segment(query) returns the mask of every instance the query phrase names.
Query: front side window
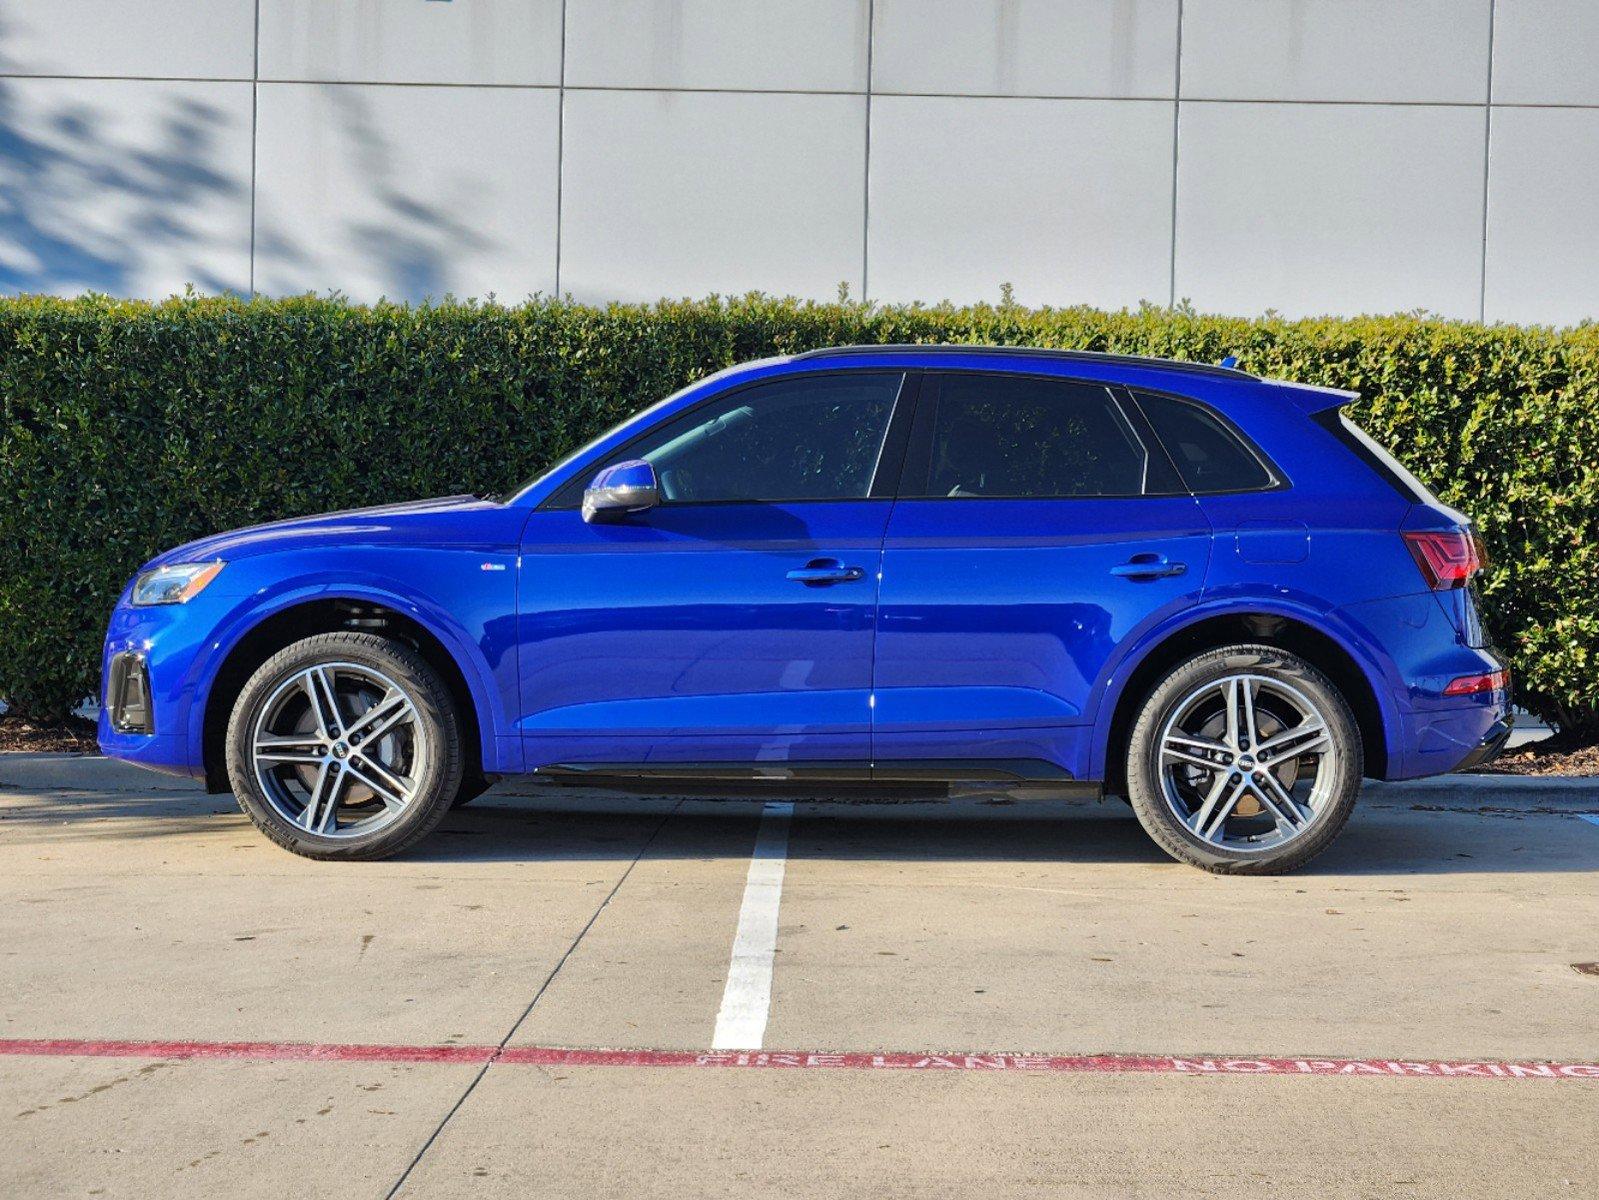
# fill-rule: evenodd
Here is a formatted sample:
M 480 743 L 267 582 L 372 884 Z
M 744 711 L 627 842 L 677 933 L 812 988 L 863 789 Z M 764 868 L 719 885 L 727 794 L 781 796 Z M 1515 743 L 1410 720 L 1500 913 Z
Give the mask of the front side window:
M 556 496 L 553 507 L 576 506 L 589 479 L 612 460 L 643 459 L 653 465 L 665 503 L 814 501 L 867 498 L 903 378 L 902 372 L 849 372 L 778 379 L 735 390 L 665 422 L 568 483 Z
M 1199 404 L 1165 396 L 1138 392 L 1137 401 L 1176 465 L 1185 485 L 1196 494 L 1265 490 L 1276 486 L 1279 480 L 1258 454 L 1218 418 Z
M 1109 391 L 1102 386 L 1023 376 L 949 374 L 940 382 L 932 433 L 930 461 L 924 486 L 912 486 L 911 494 L 941 498 L 1031 498 L 1139 496 L 1145 494 L 1150 455 Z

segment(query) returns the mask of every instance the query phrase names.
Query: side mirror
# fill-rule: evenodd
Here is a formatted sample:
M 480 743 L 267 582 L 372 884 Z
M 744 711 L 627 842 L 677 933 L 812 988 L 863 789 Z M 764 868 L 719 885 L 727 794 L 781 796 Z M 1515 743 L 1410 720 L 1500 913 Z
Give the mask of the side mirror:
M 643 460 L 627 460 L 605 468 L 593 480 L 585 491 L 582 504 L 582 517 L 586 523 L 600 523 L 616 520 L 626 515 L 645 511 L 656 506 L 660 500 L 658 482 L 651 464 Z

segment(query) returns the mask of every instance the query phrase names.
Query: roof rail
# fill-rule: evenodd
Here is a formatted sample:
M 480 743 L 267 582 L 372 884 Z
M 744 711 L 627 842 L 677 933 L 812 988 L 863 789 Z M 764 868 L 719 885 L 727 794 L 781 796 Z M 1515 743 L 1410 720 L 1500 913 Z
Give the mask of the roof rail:
M 941 343 L 935 344 L 901 344 L 852 345 L 820 348 L 798 353 L 792 356 L 796 360 L 881 353 L 909 353 L 939 355 L 975 354 L 1054 359 L 1066 361 L 1172 370 L 1225 378 L 1255 380 L 1256 376 L 1235 367 L 1181 360 L 1100 352 L 1039 347 Z

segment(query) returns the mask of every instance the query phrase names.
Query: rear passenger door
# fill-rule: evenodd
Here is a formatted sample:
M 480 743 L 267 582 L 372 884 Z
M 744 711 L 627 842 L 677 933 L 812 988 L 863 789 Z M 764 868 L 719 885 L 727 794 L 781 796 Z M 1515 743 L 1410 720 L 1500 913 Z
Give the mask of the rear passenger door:
M 928 760 L 982 760 L 1000 774 L 1090 776 L 1089 749 L 1096 694 L 1117 645 L 1141 627 L 1196 600 L 1206 575 L 1211 529 L 1134 404 L 1111 386 L 1056 377 L 992 372 L 946 372 L 926 375 L 899 492 L 885 535 L 874 673 L 873 757 L 884 776 Z

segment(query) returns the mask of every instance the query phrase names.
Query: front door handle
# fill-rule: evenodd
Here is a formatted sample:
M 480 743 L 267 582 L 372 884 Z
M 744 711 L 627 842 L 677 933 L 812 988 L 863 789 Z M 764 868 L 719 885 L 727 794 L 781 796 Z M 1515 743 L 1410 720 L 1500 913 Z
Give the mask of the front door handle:
M 803 583 L 808 586 L 825 586 L 837 583 L 857 581 L 864 578 L 865 572 L 863 568 L 855 566 L 847 566 L 837 559 L 820 558 L 809 561 L 804 567 L 787 571 L 787 580 Z
M 1185 562 L 1167 560 L 1166 556 L 1150 552 L 1135 554 L 1128 562 L 1112 567 L 1110 574 L 1120 577 L 1134 579 L 1149 579 L 1174 576 L 1185 573 L 1187 569 Z

